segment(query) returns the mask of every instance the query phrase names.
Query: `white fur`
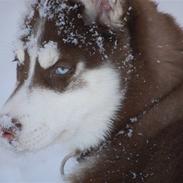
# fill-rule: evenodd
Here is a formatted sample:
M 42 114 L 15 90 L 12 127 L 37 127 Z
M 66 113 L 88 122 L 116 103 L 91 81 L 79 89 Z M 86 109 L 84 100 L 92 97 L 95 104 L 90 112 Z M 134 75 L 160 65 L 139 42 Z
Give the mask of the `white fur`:
M 47 69 L 55 64 L 58 60 L 60 56 L 57 46 L 57 43 L 53 42 L 54 41 L 50 41 L 46 44 L 45 44 L 43 48 L 40 48 L 38 55 L 38 59 L 40 64 L 42 68 Z
M 101 20 L 107 23 L 109 20 L 109 24 L 110 24 L 115 27 L 120 27 L 121 25 L 121 18 L 123 14 L 123 9 L 122 5 L 121 0 L 110 0 L 111 2 L 112 11 L 109 12 L 109 19 L 108 21 L 107 15 L 104 14 L 104 17 L 100 18 L 103 19 Z
M 41 19 L 39 20 L 38 21 L 38 26 L 36 30 L 35 29 L 35 33 L 30 36 L 30 40 L 31 41 L 27 42 L 26 47 L 27 50 L 30 58 L 30 63 L 28 77 L 26 82 L 25 83 L 26 87 L 30 87 L 32 83 L 32 79 L 34 74 L 36 62 L 39 55 L 39 53 L 41 49 L 42 48 L 39 48 L 40 43 L 40 39 L 42 35 L 43 31 L 43 28 L 45 23 L 45 19 Z
M 20 64 L 23 64 L 25 59 L 25 55 L 23 42 L 22 41 L 18 41 L 15 51 L 15 54 Z
M 97 14 L 96 5 L 92 0 L 80 0 L 85 6 L 86 10 L 85 11 L 88 16 L 92 21 L 96 18 Z
M 37 46 L 34 47 L 28 50 L 28 52 L 30 56 L 30 63 L 28 77 L 26 82 L 25 83 L 26 86 L 29 87 L 31 86 L 32 80 L 34 74 L 36 62 L 37 57 L 37 53 L 38 49 Z
M 121 18 L 123 14 L 122 0 L 80 0 L 85 6 L 86 10 L 85 11 L 88 16 L 91 20 L 92 22 L 98 15 L 101 21 L 102 22 L 107 25 L 110 25 L 114 27 L 121 27 Z M 108 2 L 109 6 L 111 6 L 111 10 L 107 11 L 101 8 L 100 3 L 101 5 L 102 1 L 104 1 Z
M 34 76 L 36 62 L 38 60 L 41 66 L 46 69 L 56 63 L 60 56 L 56 43 L 52 42 L 47 43 L 43 48 L 40 48 L 40 39 L 42 34 L 45 21 L 43 19 L 38 21 L 38 26 L 35 34 L 30 36 L 30 42 L 26 43 L 26 48 L 30 57 L 30 64 L 28 78 L 15 94 L 5 105 L 1 112 L 0 116 L 8 114 L 9 117 L 16 118 L 22 125 L 22 129 L 13 143 L 17 150 L 36 150 L 55 142 L 66 143 L 70 147 L 71 151 L 78 149 L 82 150 L 99 144 L 106 136 L 112 127 L 112 121 L 121 104 L 123 97 L 123 90 L 121 93 L 120 79 L 117 71 L 107 64 L 95 69 L 86 69 L 83 63 L 79 62 L 77 66 L 76 72 L 70 82 L 70 85 L 62 93 L 52 90 L 44 89 L 40 87 L 31 86 L 33 76 Z
M 76 71 L 74 77 L 78 77 L 80 73 L 81 74 L 84 70 L 85 68 L 85 64 L 83 62 L 79 62 L 77 65 Z
M 34 150 L 39 149 L 52 143 L 55 141 L 62 143 L 67 143 L 71 150 L 72 151 L 78 148 L 82 150 L 89 147 L 97 145 L 100 141 L 104 139 L 112 126 L 112 119 L 115 118 L 115 114 L 121 104 L 121 101 L 123 93 L 120 92 L 120 82 L 119 77 L 115 70 L 108 65 L 97 69 L 87 70 L 81 73 L 78 79 L 84 81 L 85 85 L 80 88 L 69 90 L 63 93 L 60 93 L 50 90 L 43 89 L 38 87 L 30 90 L 25 83 L 21 88 L 14 96 L 4 107 L 1 114 L 8 114 L 21 121 L 23 128 L 15 144 L 17 150 Z

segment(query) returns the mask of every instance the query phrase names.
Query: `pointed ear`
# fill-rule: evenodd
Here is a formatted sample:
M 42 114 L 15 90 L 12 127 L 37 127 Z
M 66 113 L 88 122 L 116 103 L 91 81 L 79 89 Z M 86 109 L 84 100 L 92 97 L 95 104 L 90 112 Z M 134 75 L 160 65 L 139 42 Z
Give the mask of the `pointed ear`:
M 125 0 L 79 0 L 84 4 L 85 8 L 85 12 L 90 21 L 93 21 L 97 19 L 102 23 L 106 25 L 112 26 L 116 28 L 121 27 L 122 24 L 121 19 L 123 15 L 123 3 L 121 3 Z

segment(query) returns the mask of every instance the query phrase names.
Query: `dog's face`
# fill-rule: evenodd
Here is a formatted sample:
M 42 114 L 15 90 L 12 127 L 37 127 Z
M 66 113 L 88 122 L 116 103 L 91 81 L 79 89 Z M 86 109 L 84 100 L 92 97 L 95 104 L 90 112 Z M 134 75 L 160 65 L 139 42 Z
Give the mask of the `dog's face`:
M 17 85 L 15 90 L 1 111 L 0 124 L 0 129 L 3 140 L 7 141 L 18 150 L 36 150 L 57 141 L 62 142 L 66 142 L 72 150 L 77 148 L 82 150 L 96 145 L 104 139 L 112 127 L 112 121 L 115 117 L 116 113 L 120 107 L 124 92 L 120 78 L 121 76 L 113 63 L 111 55 L 115 53 L 116 37 L 116 32 L 109 27 L 98 23 L 89 24 L 84 18 L 84 6 L 78 2 L 62 0 L 58 6 L 57 1 L 50 1 L 47 10 L 46 15 L 40 15 L 40 4 L 34 6 L 34 16 L 28 19 L 26 25 L 26 29 L 30 29 L 27 34 L 21 37 L 19 47 L 16 52 L 17 64 Z

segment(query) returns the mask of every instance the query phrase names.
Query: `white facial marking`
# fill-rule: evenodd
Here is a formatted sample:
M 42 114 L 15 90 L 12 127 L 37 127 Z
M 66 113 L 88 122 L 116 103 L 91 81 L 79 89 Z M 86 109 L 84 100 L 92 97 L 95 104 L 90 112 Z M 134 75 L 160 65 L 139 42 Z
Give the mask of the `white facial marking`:
M 86 71 L 85 68 L 85 64 L 83 62 L 79 62 L 76 67 L 76 70 L 74 76 L 73 74 L 73 78 L 70 82 L 67 88 L 68 91 L 71 90 L 83 87 L 85 84 L 84 79 L 83 81 L 81 77 L 80 77 L 83 72 Z
M 28 78 L 11 99 L 6 103 L 1 112 L 0 116 L 6 114 L 11 117 L 17 119 L 22 125 L 22 129 L 16 138 L 16 140 L 13 144 L 17 150 L 34 150 L 42 148 L 56 141 L 60 143 L 67 143 L 72 152 L 77 149 L 83 150 L 90 147 L 98 145 L 109 133 L 113 125 L 112 120 L 116 117 L 116 113 L 121 106 L 121 102 L 124 97 L 124 89 L 121 93 L 121 85 L 119 76 L 116 70 L 109 65 L 106 64 L 95 69 L 86 69 L 84 64 L 81 62 L 77 65 L 75 74 L 74 75 L 70 82 L 70 89 L 69 87 L 61 93 L 50 89 L 46 89 L 36 86 L 30 89 L 31 82 L 35 72 L 35 68 L 37 60 L 44 69 L 49 68 L 57 62 L 60 56 L 56 43 L 50 41 L 42 48 L 40 48 L 40 41 L 45 21 L 40 20 L 37 25 L 37 27 L 26 46 L 30 59 Z M 72 87 L 77 85 L 81 81 L 85 84 L 81 87 Z M 92 0 L 86 1 L 82 0 L 85 5 Z M 22 58 L 22 53 L 19 53 L 19 57 Z M 3 125 L 6 123 L 3 119 Z M 8 119 L 7 122 L 9 126 Z
M 38 22 L 38 25 L 36 30 L 35 28 L 35 33 L 30 37 L 30 41 L 28 42 L 27 43 L 26 47 L 29 55 L 30 61 L 29 71 L 28 75 L 28 79 L 26 80 L 24 85 L 27 87 L 29 87 L 32 81 L 32 79 L 34 75 L 35 68 L 39 53 L 40 38 L 41 38 L 43 32 L 43 28 L 45 23 L 45 20 L 44 19 L 40 19 Z
M 80 75 L 78 74 L 80 74 L 84 71 L 85 67 L 84 63 L 83 62 L 79 62 L 77 65 L 75 75 L 74 76 L 76 77 Z
M 23 127 L 15 144 L 17 150 L 34 150 L 39 149 L 50 144 L 57 140 L 60 143 L 67 143 L 71 150 L 72 151 L 78 148 L 82 150 L 96 145 L 105 139 L 112 126 L 112 119 L 115 118 L 115 115 L 121 104 L 121 100 L 123 99 L 123 94 L 120 89 L 120 80 L 118 75 L 114 69 L 113 69 L 109 65 L 94 69 L 86 69 L 81 71 L 77 79 L 85 82 L 84 87 L 66 91 L 62 93 L 59 93 L 52 90 L 42 89 L 38 87 L 33 89 L 30 93 L 27 93 L 27 87 L 24 85 L 4 107 L 1 114 L 8 114 L 16 118 L 21 122 Z M 80 69 L 82 64 L 80 63 Z
M 24 50 L 20 49 L 18 50 L 16 50 L 17 59 L 19 60 L 20 64 L 23 64 L 25 59 L 25 54 Z
M 25 53 L 24 46 L 22 41 L 18 41 L 15 51 L 15 54 L 20 64 L 23 64 L 25 60 Z
M 37 59 L 37 48 L 33 48 L 28 51 L 29 53 L 30 60 L 30 64 L 29 69 L 28 78 L 25 82 L 26 87 L 29 87 L 32 81 L 32 79 L 34 75 L 35 68 Z
M 58 60 L 60 56 L 57 46 L 57 43 L 53 42 L 54 41 L 50 41 L 46 44 L 45 44 L 43 48 L 40 48 L 38 55 L 38 59 L 40 64 L 42 68 L 47 69 L 55 64 Z

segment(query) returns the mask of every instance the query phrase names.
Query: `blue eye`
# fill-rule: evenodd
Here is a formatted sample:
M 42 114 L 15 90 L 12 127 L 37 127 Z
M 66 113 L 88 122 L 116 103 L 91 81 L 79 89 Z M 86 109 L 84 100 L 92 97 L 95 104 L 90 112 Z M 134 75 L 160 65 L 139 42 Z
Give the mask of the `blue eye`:
M 55 72 L 57 75 L 64 75 L 66 74 L 71 70 L 67 67 L 65 67 L 61 66 L 63 67 L 58 67 Z

